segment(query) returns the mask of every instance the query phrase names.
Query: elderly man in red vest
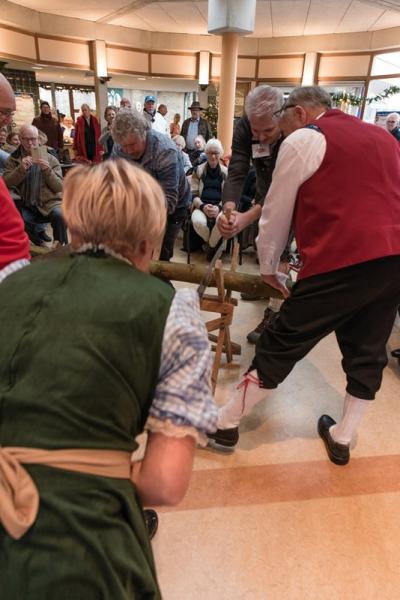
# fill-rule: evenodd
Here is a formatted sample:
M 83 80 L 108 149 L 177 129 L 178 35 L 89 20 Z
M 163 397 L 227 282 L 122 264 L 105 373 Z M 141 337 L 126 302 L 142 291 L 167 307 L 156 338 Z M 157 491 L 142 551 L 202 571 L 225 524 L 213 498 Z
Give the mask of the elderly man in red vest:
M 0 283 L 9 275 L 21 267 L 29 263 L 30 256 L 29 249 L 29 240 L 24 228 L 24 223 L 1 177 L 0 180 Z M 3 75 L 0 73 L 0 127 L 9 124 L 12 120 L 16 107 L 14 94 L 10 85 Z
M 281 146 L 271 185 L 265 201 L 259 226 L 258 249 L 262 279 L 283 293 L 286 299 L 276 321 L 269 324 L 259 339 L 254 360 L 232 399 L 220 409 L 217 433 L 211 435 L 213 442 L 226 447 L 234 447 L 238 440 L 238 427 L 241 417 L 282 382 L 297 363 L 326 335 L 335 332 L 343 358 L 342 364 L 347 380 L 343 416 L 337 424 L 329 415 L 322 415 L 318 422 L 318 431 L 325 444 L 330 461 L 344 466 L 350 459 L 349 446 L 360 422 L 381 384 L 382 372 L 387 363 L 386 345 L 400 300 L 400 154 L 398 142 L 384 130 L 330 107 L 330 96 L 320 87 L 304 87 L 294 89 L 281 111 L 280 126 L 287 138 Z M 278 271 L 280 255 L 287 241 L 292 223 L 303 266 L 290 293 L 286 286 L 286 276 Z M 236 235 L 238 227 L 234 213 L 230 218 L 231 235 Z

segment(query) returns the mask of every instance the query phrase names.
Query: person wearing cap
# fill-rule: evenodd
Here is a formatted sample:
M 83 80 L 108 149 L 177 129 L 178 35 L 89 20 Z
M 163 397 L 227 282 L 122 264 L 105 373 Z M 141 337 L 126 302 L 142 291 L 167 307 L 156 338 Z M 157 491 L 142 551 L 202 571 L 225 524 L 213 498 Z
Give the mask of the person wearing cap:
M 207 120 L 201 117 L 200 114 L 203 109 L 198 101 L 194 101 L 189 108 L 191 112 L 191 117 L 185 120 L 182 125 L 181 135 L 184 137 L 186 144 L 186 150 L 188 153 L 195 148 L 195 140 L 198 135 L 202 135 L 206 142 L 213 137 L 210 125 Z
M 40 115 L 34 118 L 31 124 L 47 136 L 47 145 L 58 151 L 63 149 L 63 132 L 58 120 L 53 117 L 51 113 L 51 107 L 47 101 L 42 101 L 40 105 Z
M 166 120 L 161 113 L 156 110 L 156 104 L 157 100 L 155 96 L 151 95 L 146 95 L 144 103 L 143 114 L 150 124 L 151 128 L 156 131 L 160 133 L 165 134 L 170 138 L 170 133 L 168 124 Z

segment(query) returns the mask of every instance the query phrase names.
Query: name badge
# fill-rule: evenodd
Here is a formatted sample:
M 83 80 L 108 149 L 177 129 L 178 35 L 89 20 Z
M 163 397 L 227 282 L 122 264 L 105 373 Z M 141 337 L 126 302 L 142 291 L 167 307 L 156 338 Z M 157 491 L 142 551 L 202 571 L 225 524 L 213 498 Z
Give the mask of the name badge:
M 256 158 L 269 157 L 270 155 L 270 145 L 268 144 L 253 143 L 252 146 L 252 159 Z

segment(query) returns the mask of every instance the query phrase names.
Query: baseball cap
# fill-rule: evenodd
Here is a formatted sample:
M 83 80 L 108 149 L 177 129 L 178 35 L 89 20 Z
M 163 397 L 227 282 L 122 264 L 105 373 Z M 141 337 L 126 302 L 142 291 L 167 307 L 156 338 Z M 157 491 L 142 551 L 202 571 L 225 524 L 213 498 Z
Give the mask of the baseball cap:
M 151 95 L 147 95 L 145 98 L 144 102 L 146 103 L 149 102 L 156 102 L 157 100 L 155 96 Z

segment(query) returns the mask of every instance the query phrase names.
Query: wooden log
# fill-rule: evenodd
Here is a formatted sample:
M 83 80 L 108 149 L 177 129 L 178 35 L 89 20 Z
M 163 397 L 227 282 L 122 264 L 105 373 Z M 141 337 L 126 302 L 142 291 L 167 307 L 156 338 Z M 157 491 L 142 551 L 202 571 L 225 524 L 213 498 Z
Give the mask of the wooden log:
M 150 270 L 153 275 L 162 279 L 176 281 L 199 284 L 205 277 L 207 270 L 207 266 L 192 264 L 178 263 L 163 261 L 152 261 Z M 225 289 L 240 292 L 244 292 L 260 296 L 282 298 L 281 292 L 263 282 L 260 276 L 243 273 L 228 271 L 224 271 L 224 281 Z M 214 276 L 212 275 L 208 284 L 209 287 L 217 287 Z

